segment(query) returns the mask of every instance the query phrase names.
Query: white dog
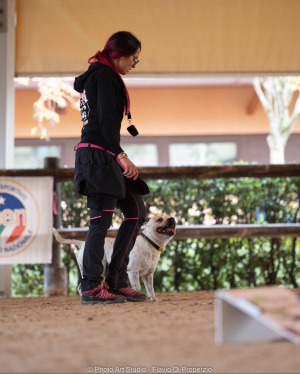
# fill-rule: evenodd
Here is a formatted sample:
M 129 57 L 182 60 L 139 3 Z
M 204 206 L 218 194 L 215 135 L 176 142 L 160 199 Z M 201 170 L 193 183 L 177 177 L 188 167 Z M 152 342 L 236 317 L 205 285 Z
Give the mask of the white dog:
M 160 257 L 160 253 L 174 236 L 176 232 L 176 223 L 174 217 L 164 218 L 161 216 L 155 216 L 146 222 L 142 234 L 137 236 L 135 244 L 129 256 L 129 263 L 127 269 L 130 283 L 132 288 L 137 291 L 141 289 L 139 278 L 142 276 L 148 296 L 152 301 L 156 301 L 153 285 L 153 275 L 156 269 Z M 85 242 L 83 241 L 68 239 L 64 239 L 60 236 L 55 228 L 53 228 L 54 235 L 59 243 L 74 244 L 78 246 L 79 250 L 76 255 L 79 268 L 82 276 L 83 270 L 83 257 Z M 104 269 L 102 276 L 105 276 L 106 272 L 106 266 L 110 263 L 113 250 L 114 238 L 105 238 L 103 263 Z M 81 295 L 81 284 L 78 287 L 78 291 Z

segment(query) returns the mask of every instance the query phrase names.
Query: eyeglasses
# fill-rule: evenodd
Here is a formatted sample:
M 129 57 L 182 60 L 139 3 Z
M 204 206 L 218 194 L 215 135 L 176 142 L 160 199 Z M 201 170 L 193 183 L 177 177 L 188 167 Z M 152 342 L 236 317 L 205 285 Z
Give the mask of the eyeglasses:
M 134 56 L 132 56 L 133 58 L 134 65 L 132 66 L 136 66 L 139 62 L 138 58 Z

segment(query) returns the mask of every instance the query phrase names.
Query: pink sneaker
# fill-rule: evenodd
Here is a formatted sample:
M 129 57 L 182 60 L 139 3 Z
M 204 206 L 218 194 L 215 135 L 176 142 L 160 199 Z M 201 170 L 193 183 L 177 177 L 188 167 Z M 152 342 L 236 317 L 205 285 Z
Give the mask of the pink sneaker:
M 83 291 L 82 294 L 81 299 L 81 303 L 82 305 L 93 304 L 106 304 L 121 303 L 126 302 L 126 298 L 123 296 L 116 295 L 109 292 L 108 293 L 109 288 L 106 282 L 102 281 L 100 285 L 97 287 L 93 289 L 87 291 Z
M 115 289 L 111 289 L 111 292 L 118 295 L 124 296 L 128 301 L 132 301 L 139 302 L 147 300 L 147 296 L 145 294 L 138 292 L 134 290 L 130 287 L 124 287 L 126 288 Z

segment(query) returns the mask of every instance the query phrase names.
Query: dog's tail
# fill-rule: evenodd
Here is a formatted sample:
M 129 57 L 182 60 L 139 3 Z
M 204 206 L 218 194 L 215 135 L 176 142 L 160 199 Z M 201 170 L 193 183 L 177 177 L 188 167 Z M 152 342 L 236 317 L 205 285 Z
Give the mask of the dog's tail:
M 53 227 L 53 233 L 56 239 L 59 243 L 66 244 L 73 244 L 79 246 L 81 246 L 84 242 L 85 241 L 81 241 L 74 239 L 65 239 L 60 236 L 57 230 Z

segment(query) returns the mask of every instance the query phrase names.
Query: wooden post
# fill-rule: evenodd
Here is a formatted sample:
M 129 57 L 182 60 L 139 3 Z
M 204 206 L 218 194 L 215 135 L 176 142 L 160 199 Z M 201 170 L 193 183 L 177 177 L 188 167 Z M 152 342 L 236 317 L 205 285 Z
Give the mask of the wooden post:
M 67 272 L 65 267 L 61 267 L 61 253 L 60 244 L 56 242 L 53 242 L 52 253 L 52 264 L 45 264 L 44 269 L 44 292 L 45 296 L 53 296 L 66 295 L 68 294 L 67 283 Z M 60 208 L 60 183 L 54 179 L 54 191 L 57 195 L 57 215 L 53 214 L 53 227 L 60 228 L 61 221 Z M 52 168 L 55 176 L 55 169 L 59 168 L 59 164 L 60 160 L 55 157 L 47 157 L 44 161 L 44 168 Z

